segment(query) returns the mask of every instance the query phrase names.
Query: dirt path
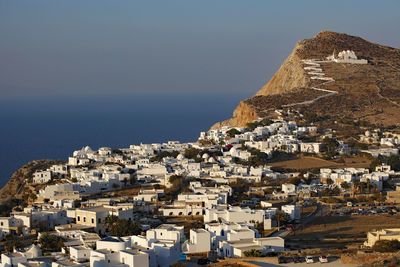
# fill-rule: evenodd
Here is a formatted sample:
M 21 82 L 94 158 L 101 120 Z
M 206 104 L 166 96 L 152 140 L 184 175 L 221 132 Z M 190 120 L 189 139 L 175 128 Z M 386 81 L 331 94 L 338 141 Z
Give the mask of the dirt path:
M 336 81 L 334 79 L 330 77 L 326 77 L 324 72 L 323 71 L 320 67 L 321 65 L 317 62 L 325 62 L 323 61 L 318 61 L 314 60 L 310 59 L 312 60 L 303 60 L 302 62 L 307 65 L 309 65 L 308 67 L 304 67 L 304 71 L 309 71 L 308 74 L 311 75 L 311 79 L 316 80 L 320 80 L 325 81 L 315 86 L 310 87 L 310 89 L 318 91 L 327 92 L 327 94 L 318 97 L 314 99 L 295 103 L 284 105 L 281 107 L 290 107 L 298 105 L 305 105 L 312 104 L 321 99 L 327 97 L 337 94 L 339 92 L 321 88 L 318 88 L 322 86 Z
M 377 85 L 376 84 L 377 89 L 377 93 L 379 97 L 385 100 L 398 107 L 400 107 L 400 104 L 388 98 L 383 96 L 381 93 L 381 88 Z

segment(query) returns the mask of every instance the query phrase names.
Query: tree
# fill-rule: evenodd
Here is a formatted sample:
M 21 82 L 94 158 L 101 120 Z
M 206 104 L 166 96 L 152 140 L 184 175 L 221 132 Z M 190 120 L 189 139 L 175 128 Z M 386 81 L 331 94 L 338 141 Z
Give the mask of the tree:
M 333 184 L 333 180 L 330 178 L 329 177 L 326 181 L 327 184 L 329 185 Z
M 184 151 L 184 156 L 187 158 L 191 159 L 195 159 L 198 155 L 200 151 L 199 149 L 193 148 L 189 148 Z
M 389 157 L 388 157 L 387 161 L 388 165 L 390 165 L 392 169 L 396 171 L 400 171 L 400 156 L 398 155 L 393 155 Z
M 29 196 L 29 198 L 33 201 L 35 201 L 37 199 L 37 195 L 35 193 L 31 193 Z
M 336 139 L 327 137 L 326 136 L 323 140 L 323 144 L 325 145 L 327 150 L 326 153 L 326 154 L 328 158 L 332 158 L 336 155 L 337 151 L 336 151 L 339 144 Z
M 252 249 L 248 251 L 243 252 L 245 253 L 243 254 L 247 257 L 261 257 L 262 253 L 261 255 L 261 252 L 255 249 Z
M 318 117 L 316 113 L 309 111 L 305 111 L 303 116 L 304 120 L 308 123 L 316 122 L 318 119 Z
M 264 224 L 265 223 L 261 222 L 262 223 L 258 222 L 254 224 L 254 228 L 258 231 L 261 236 L 264 236 Z
M 110 233 L 115 232 L 115 228 L 117 224 L 118 220 L 118 217 L 114 215 L 109 215 L 104 219 L 103 224 Z
M 231 197 L 229 197 L 229 202 L 232 203 L 246 199 L 248 199 L 248 196 L 245 194 L 248 192 L 250 184 L 245 181 L 246 180 L 239 179 L 235 182 L 230 184 L 231 187 L 233 191 L 233 193 Z
M 48 251 L 52 251 L 56 252 L 61 251 L 61 249 L 64 245 L 64 240 L 62 237 L 54 235 L 47 233 L 45 233 L 41 235 L 39 239 L 39 243 L 41 246 L 41 248 Z
M 124 219 L 119 219 L 117 216 L 111 215 L 105 218 L 104 222 L 103 222 L 105 226 L 111 234 L 111 235 L 120 237 L 121 236 L 137 235 L 141 233 L 141 225 L 139 221 L 135 221 Z
M 366 183 L 367 193 L 369 194 L 370 193 L 371 181 L 370 179 L 367 179 Z
M 183 192 L 187 192 L 189 191 L 188 187 L 189 185 L 189 181 L 182 176 L 178 175 L 173 175 L 169 177 L 169 181 L 172 185 L 166 193 L 166 195 L 168 195 L 172 198 L 176 197 L 179 193 Z
M 167 157 L 171 157 L 176 158 L 179 154 L 179 152 L 177 151 L 171 151 L 173 152 L 166 151 L 162 151 L 158 153 L 155 156 L 150 159 L 150 161 L 155 162 L 153 161 L 157 161 L 161 162 L 163 158 Z
M 22 244 L 21 243 L 19 239 L 14 235 L 10 233 L 5 236 L 5 239 L 6 241 L 4 245 L 5 245 L 6 251 L 11 252 L 12 252 L 14 248 L 20 248 Z
M 114 154 L 118 154 L 121 155 L 124 153 L 119 149 L 116 149 L 112 150 L 113 155 Z
M 399 250 L 400 250 L 400 242 L 397 240 L 380 240 L 376 242 L 372 248 L 374 251 L 381 252 L 395 252 Z
M 233 128 L 231 129 L 226 132 L 228 136 L 233 138 L 233 136 L 234 138 L 236 134 L 238 134 L 242 133 L 235 128 Z
M 282 222 L 286 222 L 288 218 L 287 219 L 287 215 L 284 212 L 280 211 L 276 211 L 278 212 L 274 215 L 274 219 L 277 221 L 278 225 L 278 228 L 280 228 L 280 223 Z
M 74 202 L 74 207 L 76 208 L 80 208 L 81 206 L 81 199 L 78 199 L 74 200 L 73 204 Z
M 251 131 L 253 131 L 256 127 L 257 129 L 258 123 L 254 122 L 248 122 L 246 125 L 248 130 Z
M 137 181 L 137 176 L 133 174 L 131 174 L 129 178 L 129 181 L 131 185 L 135 184 Z
M 341 188 L 345 189 L 349 189 L 350 187 L 350 185 L 345 181 L 341 183 Z
M 266 118 L 262 120 L 261 123 L 263 126 L 267 126 L 273 123 L 273 121 L 267 118 Z
M 125 177 L 123 180 L 124 186 L 125 188 L 127 186 L 128 178 Z
M 332 196 L 339 195 L 340 193 L 340 192 L 339 188 L 335 187 L 336 188 L 325 188 L 321 191 L 321 195 L 324 196 Z

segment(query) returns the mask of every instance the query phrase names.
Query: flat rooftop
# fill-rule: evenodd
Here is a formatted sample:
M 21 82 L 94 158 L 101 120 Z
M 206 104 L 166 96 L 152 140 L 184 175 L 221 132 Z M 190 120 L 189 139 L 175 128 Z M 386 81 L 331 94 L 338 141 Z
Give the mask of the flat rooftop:
M 197 233 L 207 233 L 209 232 L 204 229 L 193 229 L 191 230 Z
M 98 212 L 106 212 L 112 210 L 112 209 L 101 206 L 98 206 L 94 207 L 89 207 L 76 209 L 76 211 L 81 211 L 79 210 L 83 211 Z

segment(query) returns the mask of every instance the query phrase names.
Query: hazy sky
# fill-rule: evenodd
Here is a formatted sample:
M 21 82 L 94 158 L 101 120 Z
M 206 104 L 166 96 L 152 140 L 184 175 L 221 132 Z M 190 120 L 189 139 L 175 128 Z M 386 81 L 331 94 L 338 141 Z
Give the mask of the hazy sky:
M 217 93 L 238 93 L 250 96 L 258 90 L 274 73 L 293 48 L 297 40 L 309 38 L 324 29 L 356 35 L 371 41 L 400 48 L 400 1 L 347 1 L 306 1 L 228 0 L 168 1 L 98 0 L 86 1 L 82 0 L 48 1 L 0 0 L 0 97 L 14 96 L 49 95 L 168 93 L 210 94 Z

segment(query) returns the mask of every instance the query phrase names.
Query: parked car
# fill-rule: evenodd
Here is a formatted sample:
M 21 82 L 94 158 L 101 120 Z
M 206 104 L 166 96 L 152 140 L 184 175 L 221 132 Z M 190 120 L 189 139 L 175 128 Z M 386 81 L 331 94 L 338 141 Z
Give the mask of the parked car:
M 328 259 L 325 255 L 321 255 L 319 258 L 319 261 L 322 263 L 328 263 Z
M 294 263 L 300 263 L 301 261 L 301 257 L 297 255 L 294 255 L 292 259 Z
M 312 256 L 308 255 L 305 257 L 306 264 L 307 263 L 314 263 L 314 260 Z
M 285 257 L 281 256 L 278 257 L 278 262 L 279 264 L 283 263 L 287 263 L 287 259 Z

